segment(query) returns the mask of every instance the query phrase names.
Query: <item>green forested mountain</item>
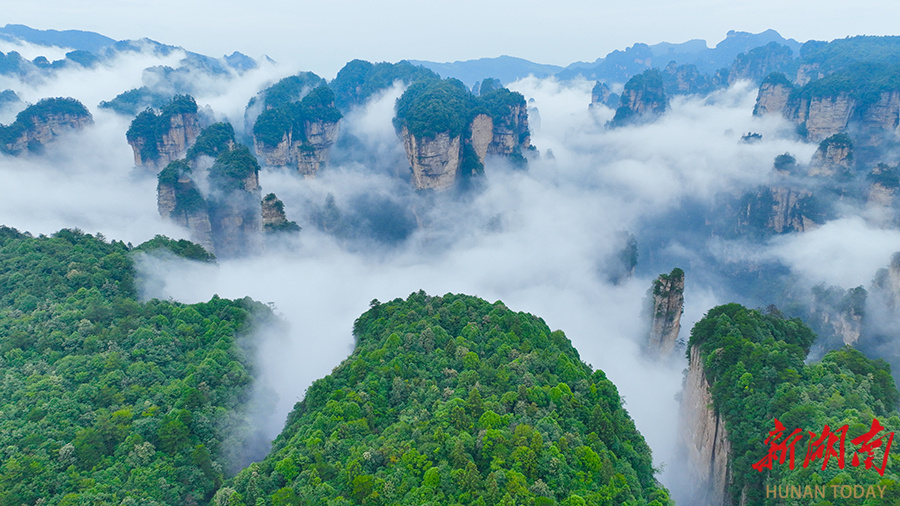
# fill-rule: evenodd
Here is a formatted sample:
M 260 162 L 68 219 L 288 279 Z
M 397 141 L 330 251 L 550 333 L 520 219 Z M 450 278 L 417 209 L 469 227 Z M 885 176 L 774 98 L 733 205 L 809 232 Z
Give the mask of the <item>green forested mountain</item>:
M 0 505 L 42 504 L 67 505 L 98 504 L 206 504 L 224 479 L 224 470 L 239 463 L 242 437 L 249 427 L 239 408 L 246 403 L 252 378 L 247 354 L 240 345 L 241 337 L 258 320 L 271 314 L 265 306 L 247 299 L 232 301 L 215 297 L 207 303 L 188 305 L 158 299 L 143 303 L 136 301 L 134 271 L 128 246 L 70 230 L 37 238 L 0 226 L 0 484 Z M 167 245 L 159 237 L 149 249 Z
M 216 504 L 277 505 L 322 504 L 520 504 L 529 505 L 639 504 L 668 505 L 668 493 L 654 479 L 649 448 L 624 409 L 615 387 L 601 371 L 591 371 L 561 331 L 552 332 L 540 318 L 511 311 L 501 304 L 461 295 L 431 297 L 421 292 L 383 304 L 376 302 L 355 323 L 356 348 L 352 355 L 328 376 L 313 383 L 302 402 L 295 407 L 267 459 L 244 470 L 217 493 Z
M 766 315 L 733 303 L 712 309 L 692 330 L 689 349 L 698 348 L 706 377 L 710 383 L 714 409 L 724 418 L 732 450 L 729 459 L 732 477 L 729 491 L 734 504 L 739 504 L 742 494 L 746 494 L 746 504 L 795 504 L 787 500 L 768 496 L 766 490 L 774 487 L 827 485 L 829 503 L 801 502 L 805 504 L 831 504 L 876 505 L 900 503 L 897 468 L 900 464 L 895 442 L 883 477 L 873 469 L 852 465 L 853 455 L 858 448 L 851 440 L 869 431 L 875 417 L 885 429 L 877 437 L 887 436 L 889 432 L 900 432 L 897 407 L 900 397 L 888 364 L 881 360 L 869 360 L 858 351 L 848 347 L 828 353 L 819 363 L 803 363 L 815 336 L 799 319 L 786 320 L 777 313 Z M 847 425 L 844 468 L 840 469 L 835 455 L 823 471 L 821 458 L 803 468 L 810 430 L 820 437 L 826 424 L 834 432 Z M 787 428 L 777 442 L 799 427 L 804 438 L 796 444 L 795 468 L 790 470 L 786 461 L 761 471 L 751 467 L 766 456 L 769 447 L 764 441 L 774 429 L 775 417 Z M 886 487 L 884 495 L 867 499 L 832 497 L 832 485 L 854 485 Z M 882 466 L 883 447 L 875 453 L 874 466 Z

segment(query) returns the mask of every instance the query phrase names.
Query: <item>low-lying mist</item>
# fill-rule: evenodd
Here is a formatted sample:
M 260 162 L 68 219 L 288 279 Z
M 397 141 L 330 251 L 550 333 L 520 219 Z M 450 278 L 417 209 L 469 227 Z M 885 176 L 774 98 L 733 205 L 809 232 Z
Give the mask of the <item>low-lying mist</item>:
M 262 388 L 277 393 L 276 409 L 257 421 L 270 438 L 280 432 L 287 414 L 312 381 L 327 374 L 353 351 L 352 324 L 373 299 L 390 300 L 422 289 L 433 296 L 455 291 L 474 295 L 541 316 L 551 328 L 564 330 L 586 362 L 605 371 L 626 400 L 626 407 L 653 450 L 656 464 L 675 466 L 676 429 L 677 399 L 686 362 L 681 350 L 670 362 L 658 363 L 644 357 L 640 349 L 647 326 L 641 315 L 644 298 L 655 276 L 679 266 L 687 272 L 682 339 L 709 308 L 742 297 L 729 275 L 730 264 L 777 263 L 798 279 L 854 286 L 868 281 L 898 247 L 899 232 L 867 226 L 861 217 L 845 216 L 814 231 L 758 242 L 714 238 L 696 228 L 720 194 L 739 194 L 770 181 L 774 156 L 787 152 L 807 161 L 816 147 L 794 140 L 793 127 L 781 119 L 752 117 L 756 89 L 745 82 L 703 98 L 674 98 L 670 112 L 654 123 L 611 130 L 604 127 L 615 111 L 602 107 L 589 108 L 591 81 L 561 82 L 528 78 L 509 86 L 528 98 L 533 117 L 532 142 L 542 154 L 521 170 L 488 158 L 484 175 L 468 193 L 417 193 L 410 188 L 407 157 L 391 123 L 394 102 L 404 90 L 396 85 L 345 116 L 330 165 L 311 180 L 279 169 L 264 168 L 259 177 L 264 194 L 274 192 L 284 203 L 287 217 L 302 226 L 300 234 L 251 257 L 220 260 L 217 266 L 154 256 L 141 256 L 138 265 L 145 297 L 170 298 L 187 303 L 207 300 L 214 294 L 232 299 L 247 296 L 272 305 L 288 325 L 288 330 L 259 336 L 257 363 Z M 36 85 L 0 80 L 0 88 L 11 88 L 32 103 L 45 96 L 72 96 L 83 101 L 94 115 L 95 125 L 54 141 L 42 156 L 0 157 L 0 214 L 3 224 L 38 234 L 74 227 L 137 244 L 158 234 L 183 239 L 187 232 L 159 218 L 156 208 L 156 176 L 133 167 L 132 153 L 124 138 L 130 119 L 97 108 L 98 102 L 141 84 L 141 69 L 164 61 L 144 56 L 89 70 L 75 70 Z M 211 82 L 196 102 L 242 130 L 246 102 L 268 83 L 293 72 L 267 65 L 224 83 Z M 639 256 L 635 274 L 614 284 L 605 273 L 621 250 L 623 230 L 637 237 Z M 740 142 L 747 132 L 761 133 L 761 143 Z M 769 301 L 748 299 L 739 301 L 763 306 Z

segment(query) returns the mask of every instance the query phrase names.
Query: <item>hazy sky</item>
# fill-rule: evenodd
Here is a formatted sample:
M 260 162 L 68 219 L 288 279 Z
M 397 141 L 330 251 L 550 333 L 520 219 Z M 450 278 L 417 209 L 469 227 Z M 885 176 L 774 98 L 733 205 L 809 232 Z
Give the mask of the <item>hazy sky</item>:
M 330 76 L 353 57 L 377 61 L 396 61 L 403 58 L 451 61 L 508 54 L 544 63 L 563 65 L 576 61 L 592 61 L 614 49 L 622 49 L 635 43 L 679 42 L 700 37 L 713 46 L 731 29 L 756 33 L 771 28 L 795 40 L 830 39 L 859 34 L 884 35 L 897 33 L 895 21 L 900 17 L 900 3 L 871 0 L 858 1 L 692 0 L 681 2 L 637 0 L 627 2 L 508 0 L 485 2 L 466 0 L 448 2 L 397 0 L 374 2 L 343 0 L 259 0 L 255 1 L 235 0 L 3 0 L 4 23 L 17 23 L 43 29 L 78 29 L 95 31 L 116 39 L 147 37 L 215 57 L 237 50 L 255 57 L 265 53 L 277 60 Z

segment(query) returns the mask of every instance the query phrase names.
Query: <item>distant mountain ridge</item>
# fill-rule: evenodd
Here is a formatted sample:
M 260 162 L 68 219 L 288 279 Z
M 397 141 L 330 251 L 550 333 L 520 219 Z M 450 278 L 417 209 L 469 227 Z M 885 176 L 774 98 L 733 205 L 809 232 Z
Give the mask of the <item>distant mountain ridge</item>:
M 0 39 L 15 41 L 19 40 L 45 46 L 56 46 L 97 53 L 103 49 L 116 43 L 117 41 L 106 36 L 93 32 L 77 30 L 40 30 L 19 24 L 6 24 L 0 31 Z
M 458 79 L 471 88 L 478 82 L 486 78 L 495 78 L 506 84 L 531 75 L 540 78 L 548 77 L 557 74 L 565 68 L 555 65 L 535 63 L 525 59 L 504 55 L 494 58 L 484 58 L 472 60 L 441 63 L 419 60 L 407 60 L 414 65 L 420 65 L 433 71 L 445 78 L 451 77 Z

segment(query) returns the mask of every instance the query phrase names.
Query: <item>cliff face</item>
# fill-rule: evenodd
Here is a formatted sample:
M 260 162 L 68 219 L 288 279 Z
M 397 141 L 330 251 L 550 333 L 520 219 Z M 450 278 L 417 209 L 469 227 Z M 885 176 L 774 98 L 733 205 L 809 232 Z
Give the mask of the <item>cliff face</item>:
M 254 137 L 254 144 L 256 151 L 263 159 L 266 165 L 276 167 L 295 167 L 300 174 L 311 178 L 323 167 L 327 164 L 331 147 L 337 139 L 339 132 L 339 121 L 304 121 L 304 131 L 298 135 L 294 131 L 289 131 L 284 134 L 280 142 L 273 146 L 261 141 L 258 137 Z
M 273 192 L 262 199 L 262 223 L 263 231 L 268 234 L 285 231 L 299 231 L 300 227 L 294 222 L 287 220 L 283 203 Z
M 750 80 L 758 83 L 771 72 L 785 69 L 791 66 L 793 59 L 792 50 L 787 46 L 781 45 L 776 42 L 771 42 L 767 45 L 752 49 L 746 53 L 739 53 L 733 63 L 728 75 L 728 84 L 732 85 L 739 80 Z
M 33 151 L 40 150 L 55 138 L 68 132 L 81 129 L 93 123 L 93 119 L 91 115 L 83 105 L 73 99 L 44 99 L 37 104 L 26 109 L 19 114 L 15 122 L 9 126 L 0 126 L 7 135 L 7 142 L 0 146 L 0 151 L 16 154 L 29 150 Z
M 494 140 L 494 124 L 492 118 L 486 114 L 479 114 L 473 120 L 470 126 L 471 136 L 471 143 L 474 150 L 480 161 L 483 161 L 488 152 L 490 146 Z
M 493 124 L 493 138 L 487 149 L 487 153 L 503 156 L 509 156 L 516 152 L 520 153 L 530 147 L 530 138 L 528 126 L 528 114 L 526 105 L 522 103 L 510 107 L 509 112 Z
M 401 134 L 404 142 L 404 146 L 413 172 L 412 178 L 414 186 L 418 189 L 428 189 L 443 190 L 454 186 L 458 176 L 460 164 L 461 147 L 460 136 L 452 137 L 447 133 L 439 133 L 433 138 L 418 138 L 409 133 L 404 126 Z
M 210 207 L 210 217 L 217 254 L 223 257 L 237 257 L 259 251 L 262 246 L 262 223 L 260 189 L 258 182 L 258 172 L 254 171 L 241 178 L 235 178 L 233 187 L 223 189 L 221 183 L 209 199 Z
M 676 267 L 669 275 L 662 274 L 654 281 L 651 293 L 651 299 L 648 308 L 650 310 L 651 326 L 647 344 L 647 350 L 650 355 L 662 358 L 669 357 L 675 345 L 680 329 L 680 321 L 683 310 L 684 300 L 684 272 Z
M 853 163 L 853 143 L 848 135 L 844 134 L 837 134 L 829 137 L 821 142 L 817 150 L 814 154 L 810 162 L 808 174 L 811 176 L 817 176 L 832 177 L 836 175 L 841 175 L 849 173 L 852 169 Z
M 614 127 L 644 122 L 664 114 L 668 107 L 668 101 L 662 76 L 658 70 L 652 69 L 633 77 L 628 81 L 620 98 L 619 106 L 610 125 Z
M 792 231 L 803 232 L 814 228 L 819 225 L 810 217 L 804 214 L 803 205 L 804 201 L 812 196 L 811 192 L 804 190 L 797 190 L 785 187 L 771 187 L 770 191 L 774 202 L 771 215 L 766 225 L 779 234 Z
M 184 113 L 163 114 L 153 119 L 164 124 L 164 128 L 158 129 L 149 129 L 145 132 L 135 132 L 133 135 L 130 129 L 127 137 L 128 143 L 133 148 L 135 166 L 159 171 L 170 163 L 184 157 L 187 151 L 194 143 L 200 133 L 199 119 L 196 112 L 182 112 Z
M 788 103 L 792 88 L 789 84 L 778 82 L 763 82 L 759 90 L 755 107 L 754 106 L 753 116 L 763 116 L 770 113 L 781 114 L 786 114 L 788 110 Z
M 681 405 L 680 436 L 687 455 L 685 472 L 692 480 L 690 487 L 695 492 L 689 503 L 698 506 L 719 506 L 731 504 L 727 489 L 731 479 L 731 471 L 728 460 L 731 447 L 724 420 L 712 407 L 713 402 L 698 348 L 692 347 L 690 353 L 690 362 L 683 392 Z
M 192 241 L 200 245 L 210 253 L 217 254 L 213 238 L 208 206 L 189 174 L 173 167 L 173 172 L 169 178 L 167 173 L 162 176 L 157 187 L 157 198 L 158 210 L 161 217 L 172 221 L 188 230 Z
M 855 107 L 855 103 L 845 92 L 835 96 L 825 97 L 814 97 L 808 100 L 801 100 L 801 104 L 798 118 L 800 123 L 806 121 L 807 139 L 812 142 L 819 142 L 830 136 L 846 130 Z

